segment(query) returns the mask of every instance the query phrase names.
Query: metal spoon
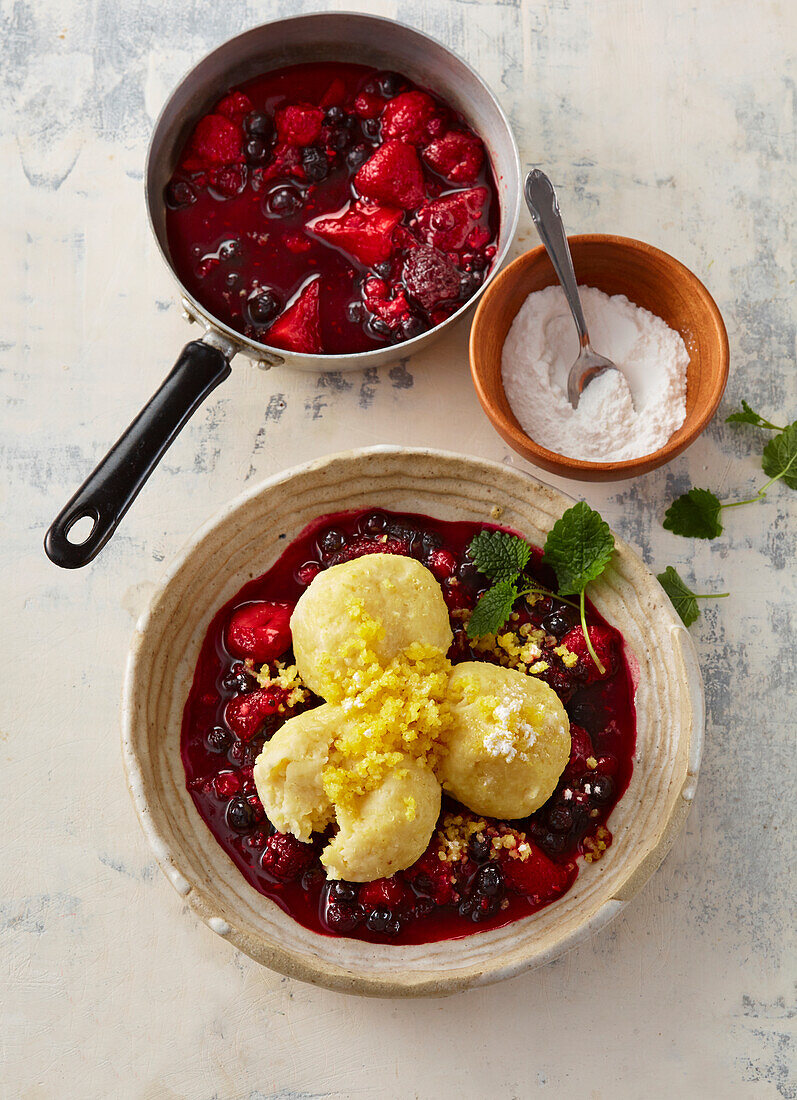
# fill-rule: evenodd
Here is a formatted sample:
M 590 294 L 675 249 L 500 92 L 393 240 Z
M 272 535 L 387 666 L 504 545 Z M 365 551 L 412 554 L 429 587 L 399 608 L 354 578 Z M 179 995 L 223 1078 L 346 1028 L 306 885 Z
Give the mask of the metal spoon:
M 577 328 L 580 348 L 578 357 L 568 374 L 567 395 L 573 409 L 577 408 L 582 391 L 593 379 L 610 370 L 621 371 L 612 361 L 598 354 L 592 349 L 579 295 L 572 260 L 555 190 L 549 178 L 540 169 L 533 169 L 526 177 L 524 191 L 526 202 L 540 237 L 562 286 Z

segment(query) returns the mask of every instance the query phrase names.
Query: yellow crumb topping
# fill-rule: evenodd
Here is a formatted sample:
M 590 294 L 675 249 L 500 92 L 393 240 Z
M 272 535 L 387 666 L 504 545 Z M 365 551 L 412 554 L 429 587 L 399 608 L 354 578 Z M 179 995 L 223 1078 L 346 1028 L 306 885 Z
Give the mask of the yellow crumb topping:
M 564 665 L 568 668 L 574 667 L 578 660 L 578 656 L 567 648 L 564 644 L 561 644 L 552 651 L 561 658 Z
M 304 684 L 298 672 L 296 665 L 286 665 L 280 661 L 275 661 L 274 672 L 269 664 L 263 664 L 258 671 L 254 669 L 253 662 L 247 660 L 246 665 L 256 678 L 260 688 L 277 687 L 284 689 L 287 693 L 284 703 L 280 703 L 278 707 L 279 714 L 304 702 L 309 698 L 311 693 Z
M 405 810 L 405 815 L 408 821 L 415 821 L 417 807 L 415 797 L 409 796 L 404 798 Z
M 373 645 L 385 635 L 382 624 L 367 614 L 361 601 L 353 600 L 347 611 L 357 628 L 335 655 L 336 661 L 342 657 L 347 667 L 347 675 L 337 680 L 327 692 L 327 701 L 340 706 L 348 718 L 347 725 L 333 741 L 329 761 L 322 772 L 325 794 L 338 806 L 352 808 L 355 800 L 379 786 L 391 770 L 407 756 L 434 769 L 440 750 L 441 738 L 451 724 L 451 718 L 446 697 L 451 666 L 444 653 L 436 647 L 416 642 L 408 646 L 386 664 L 381 663 Z M 408 806 L 408 819 L 413 820 L 414 808 Z
M 498 635 L 492 634 L 485 635 L 476 640 L 473 646 L 475 652 L 491 656 L 497 659 L 500 665 L 531 675 L 537 675 L 545 671 L 550 667 L 548 662 L 540 659 L 543 653 L 542 645 L 546 636 L 545 631 L 527 623 Z M 517 620 L 516 614 L 512 617 Z

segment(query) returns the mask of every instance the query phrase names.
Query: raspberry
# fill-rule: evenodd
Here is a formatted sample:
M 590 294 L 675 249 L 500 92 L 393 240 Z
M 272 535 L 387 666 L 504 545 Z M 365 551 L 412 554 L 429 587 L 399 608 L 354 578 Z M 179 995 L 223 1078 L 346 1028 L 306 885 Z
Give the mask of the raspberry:
M 228 702 L 224 714 L 225 722 L 240 741 L 246 742 L 251 740 L 257 733 L 266 717 L 275 713 L 285 696 L 284 689 L 272 687 L 234 697 Z
M 360 193 L 369 199 L 412 210 L 424 201 L 425 195 L 422 169 L 415 149 L 401 141 L 387 140 L 356 173 L 354 182 Z
M 571 671 L 572 675 L 587 684 L 601 679 L 602 675 L 588 650 L 582 626 L 578 625 L 570 630 L 562 639 L 562 644 L 578 656 L 578 661 Z M 590 641 L 600 662 L 606 670 L 605 675 L 610 676 L 616 671 L 619 657 L 616 632 L 609 627 L 591 624 L 588 628 Z
M 290 618 L 293 609 L 291 605 L 286 603 L 259 602 L 249 604 L 239 608 L 234 612 L 227 630 L 226 639 L 228 648 L 237 656 L 250 657 L 259 662 L 263 662 L 276 659 L 288 649 L 291 643 Z
M 382 115 L 382 133 L 384 138 L 397 138 L 412 144 L 419 144 L 428 139 L 430 122 L 438 113 L 438 109 L 433 99 L 424 92 L 412 91 L 400 94 L 388 102 Z
M 211 167 L 242 163 L 244 159 L 242 152 L 242 138 L 241 129 L 221 114 L 209 114 L 201 119 L 197 124 L 190 141 L 187 157 L 183 160 L 182 167 L 189 171 L 206 170 Z
M 459 131 L 450 131 L 442 137 L 430 143 L 422 152 L 423 159 L 429 167 L 450 182 L 462 184 L 474 183 L 482 167 L 484 156 L 483 144 L 475 135 Z
M 217 774 L 213 781 L 213 786 L 218 797 L 222 799 L 226 800 L 237 794 L 241 787 L 241 780 L 237 772 L 231 771 L 224 771 Z
M 241 125 L 244 118 L 253 110 L 253 105 L 247 96 L 239 91 L 235 91 L 223 98 L 216 106 L 215 113 L 224 116 L 237 125 Z
M 426 311 L 430 312 L 442 303 L 456 300 L 460 293 L 460 275 L 454 265 L 442 253 L 427 245 L 416 248 L 405 260 L 402 274 L 407 290 Z
M 210 183 L 217 192 L 226 198 L 232 198 L 242 192 L 246 182 L 245 168 L 237 165 L 226 165 L 220 168 L 211 169 L 208 174 Z
M 563 774 L 563 779 L 569 782 L 577 779 L 587 769 L 586 760 L 594 755 L 593 743 L 587 731 L 580 726 L 571 722 L 570 726 L 571 748 L 569 762 Z
M 275 115 L 275 123 L 278 141 L 292 146 L 304 146 L 309 145 L 316 141 L 320 134 L 324 116 L 324 112 L 319 108 L 306 104 L 294 104 L 279 109 Z
M 299 877 L 313 860 L 314 850 L 311 845 L 302 843 L 290 834 L 275 833 L 267 839 L 261 857 L 263 869 L 279 882 L 287 883 Z
M 390 329 L 397 329 L 409 318 L 411 313 L 409 304 L 403 290 L 399 290 L 391 299 L 386 283 L 380 279 L 372 278 L 365 281 L 363 289 L 363 299 L 368 310 L 387 324 Z
M 296 146 L 281 143 L 275 146 L 271 163 L 263 169 L 257 170 L 257 185 L 254 190 L 261 190 L 264 182 L 277 178 L 292 177 L 301 180 L 305 180 L 305 173 L 302 162 L 301 152 Z
M 359 903 L 369 912 L 379 908 L 387 908 L 395 914 L 408 906 L 411 900 L 411 894 L 403 883 L 394 876 L 365 883 L 361 888 L 359 894 Z
M 318 354 L 322 351 L 319 326 L 319 279 L 316 278 L 304 288 L 296 300 L 277 320 L 268 331 L 267 338 L 270 344 L 288 350 L 313 354 Z
M 418 210 L 417 218 L 421 234 L 427 243 L 438 248 L 443 252 L 458 251 L 466 245 L 470 234 L 479 228 L 479 222 L 485 214 L 489 196 L 488 190 L 482 186 L 443 197 L 427 204 Z
M 354 111 L 360 118 L 367 119 L 377 118 L 384 107 L 386 100 L 382 97 L 378 95 L 365 92 L 361 92 L 356 98 L 354 102 Z
M 442 906 L 454 903 L 458 898 L 453 881 L 452 865 L 438 859 L 438 850 L 436 846 L 432 846 L 409 868 L 403 872 L 405 878 L 413 884 L 416 889 L 429 896 L 436 905 Z
M 389 538 L 384 542 L 361 538 L 357 538 L 336 554 L 333 560 L 333 564 L 338 564 L 370 554 L 385 553 L 404 555 L 408 554 L 408 546 L 400 540 Z
M 501 858 L 500 863 L 506 885 L 517 893 L 525 895 L 536 905 L 546 904 L 561 895 L 568 887 L 572 871 L 569 866 L 554 864 L 532 841 L 527 841 L 531 850 L 527 859 L 511 858 L 507 855 Z
M 443 549 L 438 549 L 433 551 L 429 557 L 428 567 L 433 574 L 438 580 L 442 580 L 453 575 L 457 569 L 457 559 L 451 552 Z
M 322 239 L 339 248 L 364 265 L 369 267 L 389 259 L 393 251 L 392 233 L 402 216 L 401 210 L 393 207 L 356 202 L 340 216 L 331 218 L 325 216 L 308 223 L 307 228 Z

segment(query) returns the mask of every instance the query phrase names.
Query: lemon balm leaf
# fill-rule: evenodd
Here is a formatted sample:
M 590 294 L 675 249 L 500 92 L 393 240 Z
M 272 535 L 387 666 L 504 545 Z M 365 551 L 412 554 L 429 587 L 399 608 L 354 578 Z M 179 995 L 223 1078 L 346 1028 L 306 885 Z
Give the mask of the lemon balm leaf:
M 719 519 L 722 504 L 713 492 L 704 489 L 694 488 L 687 493 L 677 498 L 666 511 L 663 523 L 664 528 L 684 537 L 711 539 L 718 537 L 723 529 Z
M 773 481 L 781 479 L 792 489 L 797 489 L 797 420 L 770 440 L 764 450 L 762 458 L 762 467 L 764 471 L 770 478 L 770 485 Z
M 506 532 L 486 530 L 478 533 L 472 540 L 469 546 L 469 553 L 477 569 L 494 580 L 514 580 L 523 570 L 531 557 L 531 547 L 521 538 Z
M 590 582 L 595 580 L 601 575 L 611 559 L 614 549 L 614 539 L 608 525 L 601 516 L 584 502 L 580 502 L 565 512 L 552 528 L 547 537 L 544 549 L 544 562 L 553 568 L 556 574 L 560 593 L 564 595 L 580 594 Z
M 776 431 L 783 431 L 783 429 L 773 424 L 754 411 L 746 401 L 742 399 L 741 404 L 742 408 L 730 414 L 726 419 L 726 423 L 744 423 Z
M 686 626 L 690 626 L 699 617 L 700 612 L 695 595 L 672 566 L 668 566 L 663 573 L 657 574 L 657 578 L 671 601 L 676 611 Z
M 518 596 L 518 590 L 512 580 L 499 580 L 477 601 L 468 623 L 467 633 L 470 638 L 476 638 L 489 634 L 497 633 L 509 617 Z

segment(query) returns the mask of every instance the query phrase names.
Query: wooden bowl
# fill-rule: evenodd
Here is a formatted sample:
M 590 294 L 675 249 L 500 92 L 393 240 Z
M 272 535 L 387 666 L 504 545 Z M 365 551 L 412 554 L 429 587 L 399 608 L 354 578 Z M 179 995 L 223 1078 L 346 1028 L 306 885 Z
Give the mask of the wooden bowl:
M 483 296 L 473 320 L 470 337 L 470 362 L 473 381 L 481 404 L 498 433 L 518 453 L 537 466 L 561 476 L 587 481 L 610 481 L 634 477 L 661 466 L 682 452 L 700 435 L 716 411 L 726 385 L 729 366 L 729 350 L 726 329 L 716 303 L 700 280 L 680 262 L 653 246 L 632 239 L 596 233 L 568 238 L 578 283 L 597 288 L 610 295 L 624 294 L 634 303 L 657 315 L 681 334 L 690 356 L 687 378 L 687 406 L 685 422 L 660 449 L 638 459 L 613 462 L 595 462 L 566 457 L 539 445 L 523 431 L 510 406 L 502 385 L 502 349 L 511 324 L 528 294 L 558 283 L 552 264 L 542 246 L 520 256 L 498 275 Z
M 378 996 L 442 995 L 500 979 L 552 960 L 591 935 L 618 914 L 658 866 L 687 815 L 696 786 L 703 734 L 702 683 L 693 645 L 664 592 L 634 552 L 618 539 L 613 564 L 589 592 L 600 613 L 623 633 L 636 682 L 637 742 L 632 780 L 609 820 L 614 841 L 601 861 L 582 866 L 573 888 L 551 906 L 505 927 L 458 939 L 416 946 L 372 945 L 348 938 L 323 936 L 301 926 L 248 884 L 201 820 L 187 791 L 180 753 L 181 717 L 199 651 L 213 614 L 250 578 L 263 573 L 308 522 L 330 511 L 378 507 L 424 513 L 446 520 L 501 521 L 541 546 L 551 525 L 573 501 L 520 472 L 500 465 L 436 451 L 379 447 L 334 456 L 276 476 L 231 503 L 196 534 L 169 569 L 135 631 L 126 672 L 123 705 L 123 750 L 129 785 L 144 832 L 164 873 L 192 910 L 215 932 L 257 961 L 286 975 L 341 991 Z M 196 966 L 202 959 L 186 958 L 186 965 Z

